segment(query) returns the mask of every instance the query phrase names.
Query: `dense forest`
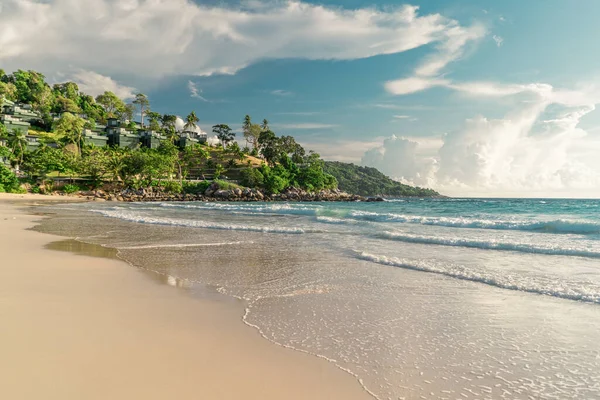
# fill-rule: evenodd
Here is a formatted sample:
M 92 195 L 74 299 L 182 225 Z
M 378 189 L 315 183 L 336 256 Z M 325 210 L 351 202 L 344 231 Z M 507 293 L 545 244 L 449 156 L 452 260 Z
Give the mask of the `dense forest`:
M 335 177 L 338 183 L 339 189 L 347 192 L 365 196 L 404 197 L 428 197 L 439 196 L 439 193 L 431 189 L 410 186 L 398 182 L 391 179 L 376 169 L 371 167 L 358 166 L 350 163 L 335 162 L 327 161 L 324 165 L 324 171 L 329 174 Z

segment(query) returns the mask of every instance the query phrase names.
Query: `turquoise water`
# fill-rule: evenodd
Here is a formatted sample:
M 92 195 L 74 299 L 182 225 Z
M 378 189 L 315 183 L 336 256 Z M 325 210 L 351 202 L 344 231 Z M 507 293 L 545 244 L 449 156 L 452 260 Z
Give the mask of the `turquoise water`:
M 416 399 L 473 398 L 534 399 L 600 398 L 600 200 L 515 199 L 404 199 L 379 203 L 92 203 L 69 206 L 53 228 L 88 241 L 119 249 L 121 256 L 135 265 L 164 275 L 176 286 L 207 285 L 224 294 L 243 299 L 247 305 L 244 321 L 274 343 L 323 357 L 357 377 L 368 391 L 379 399 Z

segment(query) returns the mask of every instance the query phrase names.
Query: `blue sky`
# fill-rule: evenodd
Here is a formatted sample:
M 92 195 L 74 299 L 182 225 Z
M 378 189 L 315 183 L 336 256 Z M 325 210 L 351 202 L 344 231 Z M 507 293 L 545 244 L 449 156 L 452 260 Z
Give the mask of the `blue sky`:
M 39 69 L 52 81 L 74 80 L 91 93 L 110 89 L 125 97 L 139 90 L 149 95 L 154 110 L 183 115 L 194 109 L 200 117 L 200 128 L 208 132 L 213 124 L 228 123 L 237 131 L 246 113 L 257 122 L 267 117 L 276 133 L 291 135 L 326 158 L 371 165 L 400 180 L 434 188 L 453 195 L 600 197 L 600 165 L 596 155 L 600 148 L 600 113 L 594 109 L 600 98 L 597 88 L 600 60 L 597 17 L 600 13 L 600 2 L 592 0 L 572 2 L 554 0 L 524 1 L 414 1 L 406 3 L 350 0 L 289 2 L 285 1 L 89 0 L 84 7 L 76 0 L 21 1 L 4 0 L 0 13 L 0 68 Z M 24 30 L 19 20 L 33 21 Z

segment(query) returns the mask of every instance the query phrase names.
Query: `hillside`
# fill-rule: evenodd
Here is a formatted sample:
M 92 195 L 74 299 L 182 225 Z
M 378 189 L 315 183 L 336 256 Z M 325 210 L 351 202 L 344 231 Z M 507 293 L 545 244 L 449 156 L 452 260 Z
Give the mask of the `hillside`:
M 340 162 L 326 161 L 324 171 L 332 175 L 337 179 L 340 189 L 346 192 L 366 196 L 403 197 L 430 197 L 441 196 L 434 190 L 406 185 L 393 180 L 388 177 L 375 168 L 358 166 L 353 164 Z

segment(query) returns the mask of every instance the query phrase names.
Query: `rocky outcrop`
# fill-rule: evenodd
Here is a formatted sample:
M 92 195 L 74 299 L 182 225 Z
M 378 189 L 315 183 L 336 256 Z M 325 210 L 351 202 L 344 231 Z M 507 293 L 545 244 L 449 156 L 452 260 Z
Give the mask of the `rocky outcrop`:
M 339 190 L 324 190 L 316 192 L 308 192 L 302 189 L 290 188 L 279 194 L 268 194 L 258 189 L 236 187 L 231 189 L 221 189 L 217 183 L 214 183 L 201 194 L 176 194 L 164 192 L 155 188 L 129 189 L 130 188 L 115 192 L 109 192 L 102 190 L 87 192 L 80 192 L 79 196 L 88 198 L 97 201 L 149 202 L 180 201 L 242 201 L 246 202 L 259 201 L 288 201 L 305 202 L 326 201 L 330 202 L 335 201 L 349 202 L 358 201 L 365 201 L 369 200 L 360 196 L 346 193 Z

